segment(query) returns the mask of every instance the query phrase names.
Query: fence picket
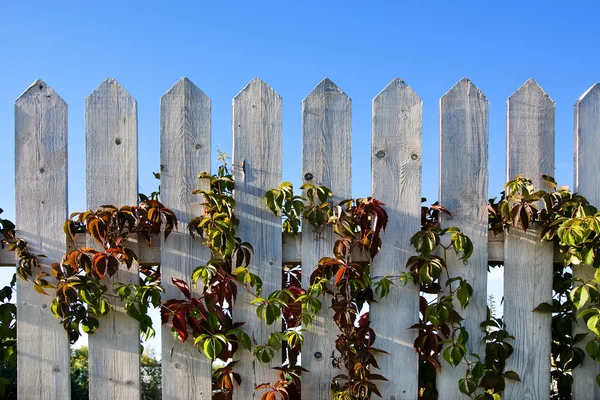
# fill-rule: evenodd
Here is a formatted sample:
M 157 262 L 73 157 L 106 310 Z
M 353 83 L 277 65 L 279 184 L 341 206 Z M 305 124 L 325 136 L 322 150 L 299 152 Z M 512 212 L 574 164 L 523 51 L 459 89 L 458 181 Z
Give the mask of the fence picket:
M 327 78 L 320 82 L 304 100 L 302 110 L 303 131 L 302 178 L 304 183 L 308 182 L 329 187 L 334 195 L 334 201 L 351 198 L 351 99 L 336 85 Z M 335 349 L 335 341 L 339 330 L 334 322 L 330 296 L 326 296 L 322 299 L 324 307 L 314 321 L 313 325 L 305 334 L 302 358 L 302 366 L 311 372 L 302 374 L 302 397 L 308 399 L 321 400 L 330 399 L 329 391 L 331 380 L 339 372 L 332 368 L 331 357 Z M 322 257 L 331 256 L 335 238 L 333 233 L 326 229 L 320 238 L 316 238 L 311 226 L 305 224 L 302 233 L 302 277 L 303 287 L 308 287 L 311 274 Z
M 553 244 L 540 242 L 539 229 L 533 228 L 524 233 L 520 230 L 514 229 L 507 233 L 505 241 L 504 306 L 504 315 L 508 331 L 515 336 L 514 347 L 516 352 L 508 359 L 506 368 L 517 372 L 522 380 L 519 384 L 508 380 L 505 396 L 511 399 L 535 400 L 549 399 L 550 387 L 550 366 L 551 314 L 531 312 L 542 302 L 551 302 L 553 268 Z M 541 178 L 541 174 L 554 174 L 554 122 L 555 108 L 554 103 L 532 78 L 509 97 L 507 105 L 507 179 L 513 179 L 518 173 L 532 179 L 534 186 L 547 190 L 551 188 Z
M 162 284 L 165 289 L 165 299 L 184 298 L 181 292 L 172 283 L 171 278 L 178 278 L 186 281 L 191 285 L 190 278 L 193 270 L 210 259 L 210 250 L 200 243 L 200 239 L 194 240 L 187 232 L 187 225 L 192 218 L 202 215 L 203 210 L 200 197 L 191 193 L 199 187 L 198 173 L 210 170 L 211 150 L 211 103 L 209 98 L 187 78 L 182 78 L 161 97 L 161 171 L 161 201 L 176 213 L 180 225 L 161 244 L 161 264 Z M 187 399 L 212 399 L 211 362 L 195 348 L 191 339 L 186 344 L 172 338 L 170 325 L 162 325 L 162 398 L 166 400 Z M 201 180 L 202 189 L 207 190 L 209 185 L 208 180 Z
M 380 253 L 372 262 L 372 276 L 396 276 L 405 271 L 406 261 L 415 251 L 410 245 L 410 237 L 420 229 L 422 129 L 422 100 L 403 80 L 395 79 L 373 100 L 373 127 L 371 155 L 373 196 L 384 203 L 389 219 L 386 231 L 382 235 L 383 246 Z M 418 356 L 412 345 L 416 337 L 416 331 L 408 329 L 419 318 L 419 290 L 415 285 L 398 286 L 390 292 L 388 297 L 371 306 L 370 316 L 373 329 L 378 335 L 374 346 L 390 353 L 377 358 L 382 374 L 390 381 L 377 383 L 383 398 L 407 399 L 416 399 L 418 392 Z
M 551 315 L 531 312 L 539 303 L 552 301 L 552 263 L 561 258 L 550 243 L 541 243 L 536 227 L 488 238 L 488 100 L 468 79 L 461 80 L 440 99 L 440 201 L 453 215 L 442 219 L 442 227 L 457 225 L 474 241 L 475 249 L 467 265 L 448 252 L 449 276 L 463 276 L 475 289 L 468 308 L 459 310 L 470 337 L 467 352 L 485 353 L 480 324 L 486 317 L 487 261 L 505 261 L 504 315 L 508 330 L 514 337 L 514 353 L 505 367 L 520 374 L 521 383 L 508 380 L 503 398 L 525 400 L 550 400 Z M 282 286 L 282 262 L 301 263 L 304 288 L 321 257 L 331 256 L 336 235 L 327 228 L 318 238 L 308 224 L 299 237 L 282 236 L 281 220 L 264 207 L 264 193 L 282 182 L 282 98 L 260 79 L 253 79 L 233 100 L 233 168 L 239 237 L 255 247 L 250 269 L 261 277 L 265 296 Z M 127 244 L 147 263 L 161 262 L 165 298 L 181 298 L 182 294 L 171 282 L 172 276 L 189 281 L 193 269 L 210 259 L 210 250 L 187 234 L 187 222 L 202 213 L 202 200 L 191 191 L 208 188 L 208 180 L 197 181 L 198 173 L 211 170 L 211 100 L 187 78 L 182 78 L 161 97 L 161 201 L 176 212 L 181 225 L 165 240 L 139 248 L 134 239 Z M 41 80 L 36 80 L 15 102 L 16 223 L 18 237 L 25 239 L 34 253 L 43 254 L 42 267 L 61 260 L 67 245 L 61 232 L 67 213 L 67 104 Z M 395 79 L 372 100 L 372 195 L 385 203 L 389 218 L 381 252 L 372 262 L 373 276 L 400 275 L 413 251 L 408 240 L 420 227 L 420 200 L 422 168 L 422 100 L 401 79 Z M 86 189 L 88 209 L 111 203 L 118 207 L 137 203 L 138 181 L 137 101 L 118 83 L 109 77 L 86 100 Z M 17 280 L 18 332 L 17 397 L 24 399 L 68 400 L 71 396 L 68 334 L 49 311 L 51 297 L 38 295 L 29 281 Z M 322 80 L 302 102 L 302 182 L 329 186 L 336 202 L 351 197 L 351 99 L 329 79 Z M 369 310 L 372 326 L 377 335 L 375 346 L 391 354 L 376 357 L 382 373 L 389 381 L 376 383 L 385 399 L 417 400 L 418 394 L 418 357 L 412 346 L 418 332 L 408 329 L 419 317 L 419 294 L 416 287 L 399 285 Z M 555 102 L 530 78 L 507 101 L 507 180 L 521 174 L 532 179 L 537 187 L 551 189 L 539 176 L 554 173 Z M 91 400 L 141 399 L 139 324 L 128 316 L 119 301 L 115 312 L 100 321 L 100 329 L 89 337 L 89 390 Z M 191 344 L 174 341 L 166 324 L 162 329 L 162 387 L 164 400 L 212 399 L 212 364 Z M 592 205 L 600 204 L 600 103 L 600 84 L 593 85 L 575 104 L 574 191 L 586 196 Z M 331 297 L 325 295 L 321 312 L 306 331 L 301 363 L 309 372 L 302 376 L 302 400 L 329 400 L 332 377 L 344 372 L 332 367 L 338 330 L 332 319 Z M 276 381 L 281 352 L 266 366 L 242 348 L 235 357 L 242 384 L 235 392 L 235 399 L 259 399 L 264 391 L 254 392 L 255 385 Z M 268 327 L 256 318 L 251 295 L 240 289 L 232 316 L 259 346 L 280 326 Z M 583 366 L 573 371 L 573 400 L 600 398 L 600 388 L 594 383 L 600 367 L 586 356 Z M 459 392 L 458 380 L 464 377 L 464 365 L 454 369 L 442 360 L 443 371 L 436 379 L 440 400 L 466 398 Z M 113 282 L 138 283 L 136 265 L 129 272 L 124 266 L 108 283 L 110 293 Z M 574 277 L 590 279 L 595 270 L 586 266 L 575 266 Z M 14 254 L 0 248 L 0 266 L 13 265 Z M 573 333 L 589 332 L 580 320 Z
M 474 246 L 473 254 L 466 265 L 453 254 L 448 253 L 448 272 L 451 277 L 461 276 L 467 280 L 474 290 L 468 307 L 459 310 L 470 338 L 467 348 L 467 353 L 484 354 L 484 346 L 481 342 L 483 335 L 479 325 L 486 317 L 487 293 L 487 249 L 488 221 L 487 213 L 488 187 L 488 146 L 489 138 L 488 115 L 488 101 L 481 91 L 469 79 L 462 79 L 440 99 L 440 202 L 451 212 L 452 216 L 442 216 L 442 227 L 457 226 L 472 239 Z M 463 399 L 464 395 L 459 392 L 458 380 L 466 375 L 463 364 L 455 368 L 442 361 L 444 372 L 438 376 L 438 389 L 441 399 Z
M 600 154 L 598 150 L 600 146 L 600 84 L 596 83 L 582 95 L 575 105 L 574 150 L 575 154 L 574 177 L 574 191 L 586 197 L 592 205 L 596 206 L 600 205 L 600 176 L 597 172 L 600 168 Z M 600 373 L 600 365 L 586 355 L 582 365 L 573 370 L 573 400 L 582 400 L 592 398 L 600 398 L 600 387 L 594 384 L 596 378 Z M 586 280 L 593 279 L 595 270 L 592 266 L 581 265 L 573 268 L 574 277 Z M 573 324 L 574 334 L 589 332 L 583 320 L 579 320 L 577 324 Z M 591 338 L 589 336 L 578 345 L 583 349 Z
M 236 215 L 239 219 L 238 236 L 244 241 L 250 242 L 254 249 L 249 268 L 263 280 L 262 292 L 265 296 L 276 290 L 281 289 L 282 277 L 282 251 L 281 218 L 272 214 L 264 205 L 264 196 L 267 190 L 278 187 L 281 182 L 282 166 L 282 98 L 262 80 L 255 78 L 233 99 L 233 155 L 232 164 L 235 180 Z M 235 354 L 240 361 L 236 367 L 242 378 L 241 387 L 235 391 L 235 399 L 258 399 L 263 392 L 255 392 L 253 388 L 262 383 L 274 383 L 278 376 L 272 367 L 281 365 L 281 352 L 277 353 L 272 362 L 267 365 L 255 361 L 252 355 L 242 348 Z M 233 313 L 234 319 L 245 322 L 243 328 L 257 344 L 261 345 L 267 342 L 270 333 L 279 329 L 274 325 L 268 328 L 264 322 L 257 319 L 255 306 L 248 304 L 253 298 L 246 292 L 240 289 Z
M 31 252 L 48 256 L 39 260 L 45 270 L 49 273 L 49 264 L 60 261 L 66 249 L 65 237 L 59 234 L 67 216 L 67 105 L 54 90 L 41 80 L 37 80 L 15 101 L 15 169 L 16 173 L 15 204 L 17 235 L 27 241 Z M 17 278 L 17 348 L 17 394 L 20 399 L 52 399 L 61 400 L 70 398 L 70 376 L 69 341 L 64 328 L 48 309 L 52 298 L 37 293 L 31 283 Z
M 118 207 L 136 204 L 138 191 L 137 104 L 134 98 L 118 83 L 110 77 L 88 96 L 85 106 L 86 128 L 86 183 L 87 207 L 94 210 L 102 205 L 111 204 Z M 140 398 L 140 365 L 139 324 L 125 313 L 123 307 L 117 303 L 117 309 L 106 318 L 100 320 L 100 327 L 95 334 L 89 336 L 89 382 L 90 398 L 94 400 L 135 399 Z M 129 272 L 124 265 L 110 281 L 109 290 L 113 282 L 138 283 L 139 279 L 135 263 Z

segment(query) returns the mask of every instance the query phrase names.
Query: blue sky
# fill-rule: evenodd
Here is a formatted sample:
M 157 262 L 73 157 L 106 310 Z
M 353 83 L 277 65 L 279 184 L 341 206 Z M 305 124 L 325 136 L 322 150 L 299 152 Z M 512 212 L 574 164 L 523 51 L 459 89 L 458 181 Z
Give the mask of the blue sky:
M 572 185 L 573 145 L 573 104 L 583 92 L 600 79 L 599 26 L 597 19 L 600 3 L 592 1 L 389 1 L 255 1 L 249 2 L 209 1 L 105 1 L 99 2 L 51 1 L 0 1 L 0 135 L 3 151 L 0 160 L 0 207 L 5 209 L 4 217 L 14 217 L 14 101 L 37 77 L 45 80 L 69 105 L 69 199 L 71 212 L 85 208 L 84 160 L 84 99 L 108 76 L 116 78 L 138 101 L 140 146 L 139 157 L 141 191 L 150 192 L 156 184 L 151 172 L 159 169 L 159 97 L 180 78 L 186 75 L 212 99 L 212 146 L 231 153 L 231 99 L 254 77 L 261 77 L 283 97 L 283 179 L 300 182 L 301 101 L 323 77 L 329 77 L 353 99 L 353 181 L 355 197 L 370 195 L 371 100 L 395 77 L 403 78 L 424 100 L 423 194 L 431 200 L 437 199 L 438 153 L 438 98 L 460 79 L 468 76 L 490 100 L 490 193 L 499 193 L 505 180 L 505 117 L 507 97 L 529 78 L 534 78 L 556 102 L 556 179 L 563 184 Z

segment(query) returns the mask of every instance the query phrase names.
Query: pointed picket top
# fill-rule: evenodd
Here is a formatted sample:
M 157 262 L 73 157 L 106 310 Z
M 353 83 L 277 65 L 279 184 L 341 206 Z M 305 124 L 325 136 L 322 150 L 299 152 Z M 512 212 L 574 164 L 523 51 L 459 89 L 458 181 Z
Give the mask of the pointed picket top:
M 19 104 L 28 100 L 33 96 L 40 97 L 47 99 L 51 99 L 56 102 L 66 105 L 66 102 L 48 85 L 41 79 L 37 79 L 15 100 L 15 104 Z
M 534 96 L 539 96 L 539 98 L 545 98 L 554 105 L 555 104 L 551 97 L 545 92 L 533 78 L 530 78 L 522 85 L 509 97 L 509 101 L 515 99 L 522 98 L 526 96 L 531 99 L 533 95 Z
M 347 98 L 350 102 L 351 101 L 350 97 L 340 88 L 333 82 L 328 78 L 324 78 L 306 97 L 304 100 L 305 101 L 311 97 L 326 93 L 335 93 Z
M 187 77 L 182 77 L 171 87 L 165 92 L 161 98 L 179 93 L 182 91 L 190 91 L 194 93 L 203 98 L 208 98 L 208 96 L 196 85 Z
M 474 95 L 488 103 L 487 97 L 483 93 L 478 87 L 474 85 L 470 79 L 465 77 L 460 80 L 441 97 L 441 101 L 443 101 L 447 98 L 454 97 L 462 97 L 466 96 L 468 97 Z
M 575 135 L 574 148 L 575 152 L 574 163 L 574 190 L 584 195 L 592 202 L 596 202 L 600 199 L 599 182 L 597 171 L 600 161 L 600 157 L 596 157 L 599 152 L 595 151 L 600 143 L 600 122 L 598 118 L 600 114 L 600 83 L 597 83 L 592 86 L 579 98 L 575 104 Z
M 581 96 L 575 104 L 574 149 L 574 191 L 586 197 L 592 205 L 600 202 L 600 178 L 598 171 L 600 164 L 600 154 L 597 150 L 600 146 L 600 88 L 600 84 L 596 83 Z M 573 399 L 578 400 L 590 398 L 600 398 L 600 388 L 595 385 L 590 389 L 590 384 L 600 372 L 600 365 L 594 361 L 590 362 L 586 360 L 582 365 L 573 371 L 573 385 L 572 389 Z M 573 269 L 573 277 L 585 281 L 593 278 L 595 271 L 594 267 L 580 265 Z M 588 330 L 584 321 L 579 319 L 573 326 L 573 334 L 585 334 Z M 585 339 L 582 343 L 582 347 L 586 347 L 589 340 Z
M 587 90 L 582 94 L 575 104 L 576 108 L 581 103 L 587 102 L 591 101 L 598 102 L 600 98 L 600 83 L 596 83 L 593 85 Z
M 421 99 L 418 95 L 406 82 L 399 78 L 394 78 L 385 88 L 381 90 L 378 94 L 372 101 L 377 102 L 383 101 L 383 100 L 391 95 L 396 96 L 402 95 L 404 97 L 408 100 L 421 101 Z
M 134 97 L 117 81 L 114 78 L 110 77 L 104 81 L 88 96 L 86 100 L 93 98 L 102 97 L 107 97 L 111 94 L 115 94 L 121 96 L 131 98 L 135 104 L 137 103 Z
M 277 96 L 277 98 L 281 99 L 281 97 L 273 88 L 260 78 L 255 77 L 234 97 L 234 101 L 242 97 L 247 93 L 258 92 L 266 92 L 269 94 Z

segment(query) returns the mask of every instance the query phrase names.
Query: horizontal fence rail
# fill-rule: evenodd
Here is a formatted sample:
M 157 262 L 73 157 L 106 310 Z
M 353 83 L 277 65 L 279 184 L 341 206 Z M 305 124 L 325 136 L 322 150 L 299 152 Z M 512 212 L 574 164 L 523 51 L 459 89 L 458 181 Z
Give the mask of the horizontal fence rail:
M 508 331 L 515 335 L 515 351 L 507 366 L 519 374 L 523 382 L 507 384 L 505 399 L 550 400 L 551 315 L 531 312 L 539 303 L 552 299 L 552 263 L 562 262 L 559 252 L 547 243 L 541 243 L 536 230 L 495 235 L 487 230 L 488 177 L 488 99 L 469 79 L 462 79 L 440 99 L 440 201 L 453 214 L 442 219 L 442 226 L 456 225 L 474 240 L 474 253 L 467 265 L 451 256 L 448 264 L 452 276 L 463 276 L 474 287 L 470 306 L 464 310 L 465 326 L 471 338 L 469 351 L 482 352 L 480 322 L 486 317 L 488 265 L 505 265 L 504 310 Z M 305 286 L 320 257 L 330 256 L 334 235 L 326 230 L 317 241 L 310 228 L 293 237 L 281 233 L 280 219 L 267 212 L 263 199 L 266 191 L 279 185 L 282 178 L 282 97 L 262 80 L 254 78 L 233 100 L 233 171 L 236 181 L 235 196 L 240 238 L 252 242 L 255 251 L 250 268 L 262 278 L 265 294 L 281 288 L 282 265 L 300 265 Z M 93 244 L 81 233 L 73 241 L 60 233 L 67 214 L 67 104 L 45 83 L 38 79 L 15 102 L 16 216 L 17 236 L 27 240 L 32 252 L 48 256 L 41 260 L 43 270 L 61 259 L 63 252 Z M 185 230 L 188 222 L 203 211 L 194 190 L 199 190 L 197 173 L 211 169 L 211 100 L 187 78 L 182 78 L 161 98 L 160 115 L 161 201 L 175 212 L 181 225 L 167 239 L 155 237 L 151 245 L 133 235 L 126 244 L 138 253 L 140 265 L 161 264 L 166 298 L 181 296 L 170 278 L 189 280 L 192 271 L 211 257 L 209 250 L 193 241 Z M 375 275 L 396 275 L 404 271 L 407 258 L 414 254 L 409 237 L 419 229 L 422 164 L 422 100 L 405 82 L 396 78 L 373 99 L 372 115 L 372 194 L 385 203 L 390 218 L 381 253 L 371 264 Z M 137 102 L 117 81 L 107 78 L 86 100 L 86 205 L 92 210 L 103 204 L 128 205 L 136 203 L 138 183 L 137 159 L 138 143 Z M 322 80 L 302 102 L 302 181 L 328 186 L 339 201 L 351 196 L 352 100 L 329 79 Z M 18 328 L 18 393 L 20 399 L 70 399 L 69 341 L 62 327 L 47 309 L 50 299 L 35 292 L 29 283 L 19 281 L 17 286 Z M 419 319 L 419 292 L 415 286 L 395 287 L 390 297 L 370 306 L 370 319 L 378 335 L 376 346 L 391 354 L 378 357 L 381 373 L 390 381 L 377 383 L 385 400 L 417 400 L 419 360 L 412 346 L 416 333 L 408 328 Z M 554 101 L 531 79 L 507 99 L 507 180 L 521 173 L 543 187 L 539 175 L 554 173 Z M 118 304 L 117 311 L 101 321 L 99 331 L 89 337 L 89 399 L 140 399 L 139 327 Z M 168 327 L 162 327 L 162 399 L 208 399 L 212 398 L 211 363 L 189 343 L 173 341 Z M 597 83 L 580 98 L 575 107 L 575 188 L 594 204 L 600 203 L 600 87 Z M 330 380 L 340 372 L 332 367 L 330 359 L 338 331 L 332 320 L 333 310 L 325 307 L 305 335 L 301 364 L 310 371 L 302 375 L 302 399 L 330 399 Z M 235 353 L 243 385 L 235 391 L 234 399 L 258 399 L 262 393 L 253 391 L 256 384 L 275 381 L 277 361 L 265 366 L 255 362 L 248 352 Z M 246 321 L 244 328 L 257 343 L 264 342 L 271 331 L 254 318 L 255 309 L 241 293 L 233 309 L 233 320 Z M 599 366 L 590 360 L 574 371 L 573 400 L 598 398 L 595 379 Z M 445 367 L 437 382 L 441 399 L 464 399 L 456 384 L 465 369 Z M 16 255 L 0 248 L 0 266 L 15 267 Z M 122 267 L 111 281 L 134 282 L 138 277 Z M 591 276 L 589 266 L 575 269 L 575 276 Z M 359 262 L 372 261 L 356 253 Z
M 152 244 L 150 247 L 143 238 L 141 241 L 134 240 L 135 236 L 133 234 L 131 239 L 132 243 L 138 251 L 140 265 L 155 265 L 161 262 L 161 238 L 158 236 L 152 236 Z M 302 244 L 302 236 L 290 236 L 284 233 L 282 235 L 282 265 L 297 265 L 301 264 Z M 504 248 L 505 234 L 501 233 L 497 235 L 491 233 L 488 238 L 488 263 L 491 265 L 504 265 Z M 0 249 L 0 266 L 9 267 L 14 267 L 16 255 L 6 249 Z M 66 252 L 71 251 L 72 249 L 84 247 L 86 244 L 86 235 L 79 233 L 75 235 L 75 243 L 68 238 L 66 240 Z M 369 261 L 363 253 L 356 251 L 353 259 L 363 263 Z M 558 263 L 562 263 L 562 259 L 558 249 L 555 249 L 553 262 Z

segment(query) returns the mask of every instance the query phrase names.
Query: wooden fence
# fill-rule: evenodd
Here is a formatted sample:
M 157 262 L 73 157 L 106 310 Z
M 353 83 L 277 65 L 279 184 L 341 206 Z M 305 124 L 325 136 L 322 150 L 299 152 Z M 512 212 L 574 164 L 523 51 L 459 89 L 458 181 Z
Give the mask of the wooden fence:
M 462 79 L 440 99 L 440 200 L 454 215 L 442 223 L 458 225 L 473 239 L 476 248 L 468 264 L 451 259 L 451 274 L 465 276 L 474 288 L 472 303 L 464 312 L 472 350 L 482 352 L 480 323 L 485 317 L 488 260 L 505 263 L 505 316 L 509 331 L 515 335 L 515 352 L 507 367 L 519 373 L 522 383 L 508 383 L 505 399 L 548 399 L 550 387 L 550 314 L 531 313 L 535 305 L 551 299 L 553 248 L 539 241 L 534 230 L 523 234 L 515 231 L 503 237 L 488 237 L 486 204 L 488 197 L 488 100 L 470 80 Z M 305 283 L 319 258 L 330 254 L 333 237 L 315 240 L 310 230 L 297 239 L 282 237 L 280 221 L 263 206 L 264 191 L 280 184 L 282 167 L 282 98 L 261 79 L 254 79 L 233 99 L 233 164 L 244 167 L 234 169 L 240 237 L 253 243 L 255 251 L 251 266 L 262 278 L 267 293 L 281 286 L 281 265 L 286 262 L 301 263 Z M 61 229 L 67 216 L 67 105 L 50 86 L 38 80 L 18 98 L 15 105 L 16 221 L 19 236 L 28 241 L 33 252 L 47 255 L 46 264 L 59 260 L 67 245 Z M 132 242 L 144 262 L 161 262 L 167 298 L 181 295 L 170 283 L 170 277 L 189 278 L 191 271 L 209 257 L 207 250 L 193 242 L 184 230 L 188 220 L 202 211 L 193 190 L 197 188 L 197 172 L 210 170 L 211 100 L 188 79 L 182 78 L 162 97 L 160 131 L 161 196 L 164 203 L 175 211 L 181 223 L 179 231 L 155 247 Z M 373 100 L 372 149 L 373 195 L 384 202 L 390 217 L 382 251 L 372 264 L 377 275 L 400 273 L 412 252 L 408 238 L 420 228 L 422 136 L 422 101 L 403 80 L 395 79 Z M 86 100 L 86 179 L 87 207 L 93 209 L 102 204 L 133 205 L 137 198 L 137 101 L 116 81 L 108 78 Z M 66 399 L 70 398 L 69 370 L 69 342 L 64 330 L 48 309 L 49 298 L 36 293 L 30 283 L 18 281 L 18 393 L 20 399 Z M 319 83 L 302 103 L 302 177 L 329 186 L 339 199 L 351 196 L 351 99 L 328 78 Z M 533 80 L 529 80 L 507 100 L 507 179 L 522 173 L 542 185 L 538 175 L 554 173 L 554 103 Z M 395 288 L 389 298 L 371 306 L 371 316 L 379 347 L 391 353 L 378 361 L 389 382 L 379 384 L 384 400 L 417 399 L 418 359 L 412 347 L 416 332 L 407 328 L 418 320 L 418 289 L 410 286 Z M 137 399 L 140 396 L 139 332 L 137 324 L 120 311 L 103 320 L 97 333 L 89 337 L 90 399 Z M 600 85 L 594 85 L 575 105 L 575 189 L 596 204 L 600 203 Z M 162 328 L 163 399 L 211 399 L 211 364 L 190 345 L 173 341 L 168 328 Z M 306 334 L 301 364 L 311 372 L 302 375 L 303 399 L 310 400 L 329 399 L 330 379 L 338 373 L 329 362 L 337 331 L 331 320 L 331 310 L 325 310 Z M 274 380 L 276 371 L 253 361 L 250 353 L 240 350 L 238 371 L 244 379 L 235 399 L 257 399 L 253 386 Z M 600 398 L 595 382 L 599 367 L 588 359 L 574 374 L 574 399 Z M 240 295 L 233 314 L 246 322 L 246 331 L 260 343 L 269 332 L 255 319 L 253 307 Z M 463 399 L 456 384 L 465 371 L 445 366 L 438 382 L 441 399 Z M 0 265 L 15 265 L 12 253 L 0 252 Z M 137 279 L 125 269 L 118 272 L 116 280 L 124 281 Z M 589 274 L 584 268 L 576 273 Z

